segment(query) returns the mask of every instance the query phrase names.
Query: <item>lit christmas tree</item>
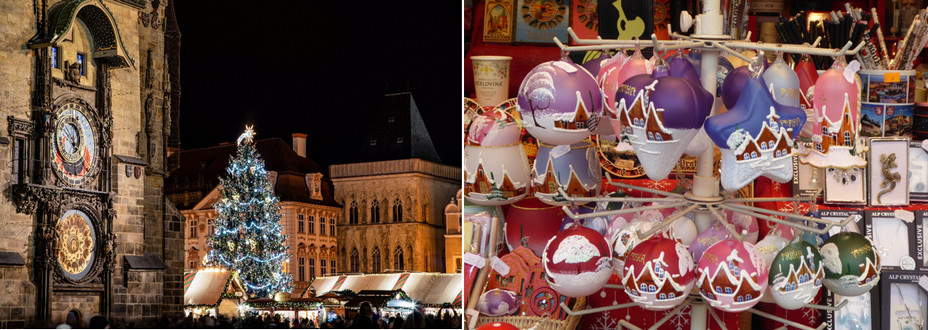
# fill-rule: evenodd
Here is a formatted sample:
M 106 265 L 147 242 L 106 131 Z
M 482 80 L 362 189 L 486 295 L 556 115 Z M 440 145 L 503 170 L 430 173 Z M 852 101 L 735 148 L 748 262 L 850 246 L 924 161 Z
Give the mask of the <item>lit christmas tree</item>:
M 210 262 L 231 270 L 237 271 L 243 281 L 250 296 L 261 298 L 271 298 L 276 292 L 290 292 L 292 288 L 292 276 L 288 273 L 283 272 L 283 263 L 290 258 L 280 223 L 279 206 L 262 159 L 256 150 L 252 137 L 254 133 L 251 127 L 246 127 L 246 131 L 237 140 L 238 149 L 235 156 L 231 156 L 226 177 L 220 178 L 220 187 L 221 199 L 213 206 L 218 214 L 215 224 L 215 233 L 207 239 L 210 250 Z

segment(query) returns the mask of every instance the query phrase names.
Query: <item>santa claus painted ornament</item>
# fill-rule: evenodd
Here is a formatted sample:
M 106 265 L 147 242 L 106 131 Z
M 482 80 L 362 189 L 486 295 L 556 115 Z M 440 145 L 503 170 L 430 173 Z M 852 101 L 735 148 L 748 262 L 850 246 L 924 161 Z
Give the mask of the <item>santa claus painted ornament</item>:
M 573 226 L 559 233 L 549 241 L 545 248 L 542 260 L 550 287 L 557 292 L 568 297 L 585 297 L 598 291 L 607 283 L 612 273 L 611 265 L 612 253 L 611 247 L 605 238 L 596 231 L 582 226 Z
M 694 263 L 692 257 L 683 245 L 676 241 L 662 237 L 658 235 L 638 244 L 629 254 L 624 265 L 624 274 L 622 281 L 626 294 L 638 305 L 645 309 L 654 311 L 670 309 L 681 304 L 691 290 L 695 280 Z
M 511 315 L 518 311 L 521 304 L 521 301 L 516 293 L 508 290 L 500 289 L 492 289 L 483 293 L 480 297 L 477 303 L 477 308 L 482 314 L 490 316 L 500 316 Z
M 618 116 L 622 126 L 623 132 L 628 138 L 647 176 L 653 180 L 661 180 L 667 177 L 691 141 L 699 132 L 712 107 L 714 97 L 701 86 L 686 79 L 669 76 L 666 70 L 655 70 L 652 75 L 640 75 L 629 78 L 620 89 L 619 94 Z
M 779 306 L 788 310 L 793 310 L 801 308 L 810 303 L 818 294 L 821 288 L 824 275 L 822 258 L 817 247 L 802 240 L 799 240 L 784 247 L 777 255 L 771 264 L 768 277 L 769 293 Z
M 756 248 L 752 244 L 729 239 L 717 243 L 708 249 L 699 260 L 697 274 L 698 278 L 696 284 L 699 288 L 700 294 L 705 301 L 709 303 L 711 307 L 727 312 L 741 312 L 754 306 L 760 299 L 766 289 L 768 272 L 763 260 Z
M 556 61 L 545 62 L 537 66 L 527 74 L 520 87 L 518 95 L 518 109 L 523 125 L 527 132 L 542 142 L 553 145 L 567 145 L 580 142 L 589 137 L 596 128 L 603 110 L 603 97 L 594 77 L 583 67 L 573 63 L 566 58 Z
M 871 241 L 859 233 L 841 232 L 830 237 L 820 248 L 820 252 L 823 258 L 825 275 L 824 284 L 830 291 L 843 296 L 856 296 L 867 292 L 878 283 L 880 271 L 880 261 Z

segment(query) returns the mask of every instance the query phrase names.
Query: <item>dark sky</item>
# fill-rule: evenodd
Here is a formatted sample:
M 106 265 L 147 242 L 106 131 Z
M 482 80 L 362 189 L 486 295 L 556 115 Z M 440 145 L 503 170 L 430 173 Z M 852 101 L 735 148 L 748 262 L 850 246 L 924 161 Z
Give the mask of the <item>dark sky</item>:
M 291 132 L 308 133 L 309 157 L 324 166 L 343 162 L 359 149 L 356 143 L 366 138 L 369 122 L 377 112 L 387 89 L 405 88 L 407 82 L 443 162 L 460 167 L 461 151 L 460 142 L 462 18 L 461 2 L 451 1 L 308 1 L 174 0 L 181 34 L 181 142 L 184 149 L 207 147 L 234 141 L 247 124 L 254 124 L 258 139 L 280 137 L 289 142 Z

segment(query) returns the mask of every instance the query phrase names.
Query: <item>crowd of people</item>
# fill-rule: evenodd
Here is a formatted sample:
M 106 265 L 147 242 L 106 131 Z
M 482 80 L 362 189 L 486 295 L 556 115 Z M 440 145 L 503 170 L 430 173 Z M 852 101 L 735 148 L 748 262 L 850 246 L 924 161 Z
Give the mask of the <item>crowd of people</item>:
M 95 316 L 89 320 L 86 327 L 92 329 L 172 328 L 195 329 L 217 328 L 222 329 L 400 329 L 460 329 L 462 325 L 461 315 L 452 310 L 443 312 L 441 316 L 430 314 L 424 314 L 421 310 L 416 310 L 404 316 L 396 316 L 384 317 L 374 311 L 370 304 L 365 302 L 361 304 L 359 311 L 351 318 L 346 319 L 339 316 L 329 321 L 320 323 L 306 318 L 291 319 L 277 314 L 265 314 L 251 313 L 243 317 L 213 316 L 203 316 L 196 318 L 191 314 L 186 316 L 165 317 L 142 324 L 117 320 L 108 320 L 102 316 Z M 70 319 L 64 323 L 57 325 L 57 329 L 83 328 L 80 323 Z

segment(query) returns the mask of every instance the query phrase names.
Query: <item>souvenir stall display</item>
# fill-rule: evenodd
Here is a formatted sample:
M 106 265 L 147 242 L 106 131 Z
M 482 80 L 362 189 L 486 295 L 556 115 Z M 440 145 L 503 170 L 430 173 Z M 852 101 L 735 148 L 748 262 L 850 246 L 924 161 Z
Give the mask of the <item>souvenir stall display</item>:
M 532 66 L 510 76 L 520 86 L 502 103 L 484 106 L 471 98 L 464 99 L 464 201 L 464 216 L 465 328 L 604 329 L 771 329 L 785 326 L 798 329 L 920 329 L 928 325 L 928 203 L 928 143 L 906 135 L 873 134 L 865 104 L 894 93 L 901 71 L 912 69 L 928 36 L 928 10 L 918 14 L 894 56 L 888 47 L 874 45 L 880 30 L 876 15 L 850 5 L 820 21 L 807 18 L 805 12 L 774 22 L 781 43 L 753 43 L 736 12 L 747 13 L 749 9 L 735 5 L 722 13 L 719 1 L 707 0 L 696 18 L 680 12 L 680 29 L 692 35 L 661 27 L 670 39 L 644 34 L 618 3 L 619 36 L 595 35 L 596 1 L 556 1 L 551 13 L 570 15 L 570 26 L 548 34 L 560 53 L 533 54 Z M 545 19 L 544 3 L 524 0 L 514 10 L 538 10 L 531 20 Z M 515 66 L 526 66 L 517 54 L 505 53 Z M 508 30 L 520 42 L 520 21 Z M 885 118 L 883 132 L 900 128 Z M 908 77 L 904 79 L 904 102 L 908 102 Z

